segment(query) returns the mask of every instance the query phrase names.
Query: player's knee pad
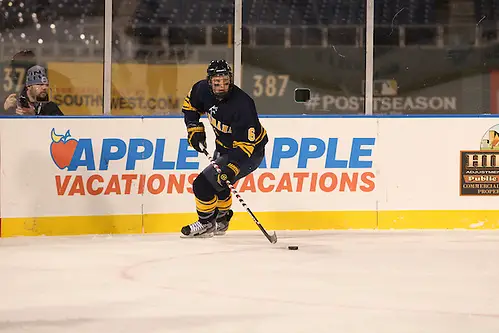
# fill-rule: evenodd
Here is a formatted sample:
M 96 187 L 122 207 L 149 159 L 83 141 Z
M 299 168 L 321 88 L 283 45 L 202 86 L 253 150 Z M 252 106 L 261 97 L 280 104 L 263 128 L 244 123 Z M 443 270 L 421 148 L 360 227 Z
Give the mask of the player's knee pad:
M 218 199 L 213 188 L 204 175 L 200 173 L 193 183 L 193 193 L 195 194 L 195 198 L 196 208 L 198 215 L 201 220 L 208 219 L 216 215 L 218 211 L 217 208 Z
M 230 197 L 231 197 L 231 192 L 229 188 L 227 187 L 226 187 L 221 191 L 217 192 L 217 196 L 219 200 L 224 200 Z
M 193 192 L 196 198 L 203 201 L 208 201 L 215 197 L 215 191 L 212 185 L 203 173 L 200 173 L 196 178 L 193 183 Z

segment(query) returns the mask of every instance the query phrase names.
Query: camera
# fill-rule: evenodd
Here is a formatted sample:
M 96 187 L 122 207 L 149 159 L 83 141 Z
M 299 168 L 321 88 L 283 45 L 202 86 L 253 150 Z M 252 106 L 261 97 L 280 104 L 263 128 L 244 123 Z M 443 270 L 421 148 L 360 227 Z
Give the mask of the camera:
M 22 94 L 20 94 L 18 99 L 18 103 L 20 107 L 25 108 L 29 108 L 30 106 L 29 100 L 28 99 L 26 95 Z

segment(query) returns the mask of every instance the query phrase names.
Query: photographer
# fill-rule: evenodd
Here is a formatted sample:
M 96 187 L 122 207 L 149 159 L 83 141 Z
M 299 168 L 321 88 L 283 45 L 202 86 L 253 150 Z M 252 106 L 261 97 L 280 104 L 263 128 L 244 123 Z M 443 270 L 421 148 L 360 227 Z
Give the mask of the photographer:
M 37 65 L 28 69 L 26 77 L 26 83 L 24 87 L 17 97 L 16 104 L 14 107 L 12 100 L 7 111 L 15 107 L 15 111 L 16 114 L 21 115 L 52 116 L 62 116 L 64 115 L 56 103 L 50 101 L 48 92 L 49 88 L 49 82 L 44 68 Z

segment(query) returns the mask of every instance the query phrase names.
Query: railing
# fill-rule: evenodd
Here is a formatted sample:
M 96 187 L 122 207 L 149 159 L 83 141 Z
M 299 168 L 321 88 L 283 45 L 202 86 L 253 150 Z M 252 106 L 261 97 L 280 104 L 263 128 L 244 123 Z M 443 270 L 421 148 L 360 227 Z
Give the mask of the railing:
M 254 48 L 264 47 L 295 48 L 332 48 L 344 46 L 362 47 L 365 43 L 365 26 L 357 25 L 315 25 L 293 26 L 265 25 L 243 25 L 243 47 Z M 479 25 L 375 25 L 375 46 L 383 46 L 433 48 L 456 47 L 480 47 L 499 42 L 499 23 L 495 22 L 492 26 Z M 137 49 L 157 51 L 168 49 L 188 51 L 191 55 L 204 48 L 212 48 L 231 49 L 233 44 L 233 24 L 225 25 L 179 25 L 159 26 L 159 42 L 154 46 L 142 44 L 138 37 L 118 26 L 113 28 L 119 38 L 112 42 L 124 59 L 132 58 Z M 103 56 L 104 42 L 102 24 L 88 23 L 86 24 L 75 24 L 75 32 L 91 31 L 100 36 L 91 41 L 77 39 L 73 41 L 60 41 L 40 42 L 44 37 L 36 37 L 37 41 L 29 43 L 11 40 L 6 35 L 0 46 L 0 58 L 8 57 L 12 52 L 21 48 L 32 48 L 42 55 L 64 58 L 82 58 L 95 59 Z M 139 28 L 157 28 L 158 26 L 148 25 Z M 30 30 L 24 28 L 28 36 Z M 46 36 L 48 41 L 54 36 Z

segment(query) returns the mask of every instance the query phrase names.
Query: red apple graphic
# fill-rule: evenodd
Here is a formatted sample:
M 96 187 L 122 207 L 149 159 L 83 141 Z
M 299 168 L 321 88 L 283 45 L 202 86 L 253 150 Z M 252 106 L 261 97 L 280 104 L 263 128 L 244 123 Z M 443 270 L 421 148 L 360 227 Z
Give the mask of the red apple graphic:
M 52 142 L 50 146 L 50 150 L 52 158 L 56 165 L 61 169 L 67 168 L 69 166 L 75 151 L 78 141 L 72 138 L 68 129 L 65 135 L 59 135 L 55 133 L 55 129 L 52 129 L 51 134 Z

